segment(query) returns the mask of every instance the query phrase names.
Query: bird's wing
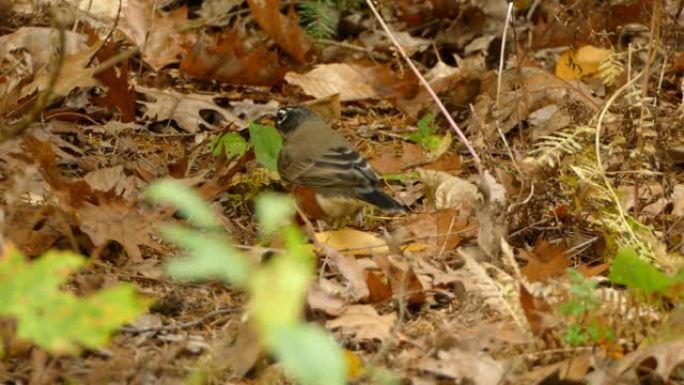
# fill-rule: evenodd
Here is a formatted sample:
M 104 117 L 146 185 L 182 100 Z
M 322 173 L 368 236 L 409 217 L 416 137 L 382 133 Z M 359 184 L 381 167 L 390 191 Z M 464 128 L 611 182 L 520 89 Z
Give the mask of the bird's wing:
M 357 152 L 345 146 L 333 148 L 314 157 L 299 154 L 295 158 L 282 151 L 279 160 L 281 177 L 290 183 L 300 185 L 314 187 L 360 187 L 377 184 L 378 178 L 365 159 Z

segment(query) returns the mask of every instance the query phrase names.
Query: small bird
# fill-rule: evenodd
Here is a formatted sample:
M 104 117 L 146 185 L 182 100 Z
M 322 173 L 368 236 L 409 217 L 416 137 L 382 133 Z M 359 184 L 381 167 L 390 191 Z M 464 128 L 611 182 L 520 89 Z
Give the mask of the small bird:
M 303 191 L 308 191 L 309 199 L 314 198 L 324 217 L 336 218 L 351 214 L 361 208 L 364 201 L 381 209 L 393 212 L 405 212 L 406 207 L 389 196 L 380 189 L 378 176 L 360 154 L 318 114 L 304 107 L 288 107 L 278 110 L 276 118 L 276 126 L 283 138 L 283 146 L 278 157 L 278 171 L 284 181 L 295 186 L 295 195 L 301 199 Z

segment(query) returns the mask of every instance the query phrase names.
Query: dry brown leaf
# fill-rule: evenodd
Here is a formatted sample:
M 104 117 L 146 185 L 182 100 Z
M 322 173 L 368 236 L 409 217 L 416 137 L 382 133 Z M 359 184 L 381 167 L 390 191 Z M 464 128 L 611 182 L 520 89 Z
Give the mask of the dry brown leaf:
M 293 7 L 291 6 L 287 16 L 280 13 L 280 0 L 247 0 L 251 11 L 252 15 L 259 25 L 276 43 L 294 59 L 301 63 L 306 62 L 308 54 L 311 48 L 311 44 L 299 24 Z
M 89 203 L 85 203 L 78 213 L 81 230 L 90 237 L 95 247 L 102 247 L 111 241 L 116 241 L 125 249 L 132 262 L 138 262 L 142 260 L 141 246 L 146 246 L 157 250 L 161 248 L 154 239 L 152 226 L 154 222 L 154 216 L 149 213 L 140 213 L 136 209 L 117 203 L 102 204 L 98 206 Z
M 342 334 L 352 336 L 354 340 L 361 342 L 377 340 L 383 342 L 390 336 L 392 328 L 396 320 L 396 313 L 391 313 L 384 315 L 379 315 L 373 306 L 367 305 L 351 305 L 337 318 L 326 322 L 327 329 L 340 329 Z
M 153 13 L 156 2 L 152 0 L 128 0 L 123 8 L 121 20 L 118 27 L 128 38 L 142 50 L 142 57 L 156 72 L 167 65 L 179 62 L 181 55 L 185 52 L 184 45 L 190 46 L 194 44 L 195 34 L 190 32 L 180 32 L 187 23 L 187 7 L 183 6 L 169 14 L 159 15 Z
M 240 85 L 261 85 L 268 86 L 281 82 L 289 67 L 281 65 L 277 52 L 268 49 L 264 44 L 247 40 L 244 30 L 233 28 L 217 36 L 206 36 L 199 40 L 187 53 L 181 62 L 181 70 L 198 79 L 215 80 Z
M 348 228 L 343 228 L 345 229 L 322 232 L 315 234 L 317 241 L 322 244 L 326 245 L 347 255 L 363 255 L 387 253 L 389 249 L 385 241 L 370 233 Z
M 352 300 L 357 301 L 368 296 L 369 294 L 369 289 L 366 284 L 364 270 L 354 257 L 347 256 L 328 246 L 324 246 L 326 255 L 330 258 L 333 267 L 337 269 L 341 275 L 345 278 L 348 283 L 350 293 Z
M 521 269 L 522 274 L 531 282 L 543 282 L 554 276 L 561 276 L 565 274 L 566 270 L 572 263 L 566 255 L 566 247 L 558 244 L 552 244 L 542 238 L 539 238 L 530 254 L 521 249 L 521 252 L 528 257 L 528 264 Z
M 455 249 L 461 242 L 464 238 L 476 236 L 476 228 L 469 218 L 461 217 L 456 209 L 446 209 L 431 213 L 424 213 L 414 214 L 404 219 L 402 228 L 407 231 L 405 237 L 409 239 L 415 239 L 425 244 L 432 245 L 430 249 L 434 252 L 436 250 L 446 251 Z
M 32 74 L 46 67 L 49 63 L 53 62 L 53 56 L 56 52 L 58 45 L 58 39 L 59 33 L 57 29 L 41 27 L 23 27 L 12 33 L 0 36 L 0 68 L 5 69 L 13 68 L 15 74 L 19 68 L 15 68 L 22 62 L 31 64 L 31 68 L 28 68 L 28 74 Z M 68 56 L 76 54 L 83 51 L 87 46 L 87 37 L 83 34 L 70 31 L 65 31 L 65 47 L 64 54 Z M 3 75 L 10 72 L 2 70 Z M 12 67 L 5 68 L 8 65 Z
M 501 91 L 499 95 L 497 77 L 493 74 L 488 74 L 483 78 L 482 91 L 477 97 L 474 107 L 475 112 L 469 123 L 471 128 L 476 130 L 478 136 L 482 136 L 484 139 L 498 137 L 497 122 L 503 133 L 507 133 L 521 122 L 527 119 L 531 113 L 549 105 L 565 105 L 570 101 L 591 111 L 596 111 L 602 101 L 592 95 L 592 92 L 587 85 L 579 81 L 568 82 L 559 78 L 543 69 L 534 67 L 523 67 L 519 70 L 507 71 L 502 74 Z M 499 100 L 498 108 L 494 101 Z
M 374 259 L 383 272 L 388 278 L 392 293 L 401 297 L 400 300 L 405 300 L 407 303 L 412 305 L 424 303 L 426 299 L 425 286 L 418 277 L 412 266 L 387 256 L 379 256 Z
M 155 99 L 156 100 L 151 102 L 141 101 L 137 102 L 146 106 L 145 118 L 155 120 L 163 120 L 172 119 L 177 123 L 179 127 L 191 133 L 198 132 L 201 124 L 211 128 L 212 124 L 203 119 L 201 112 L 209 110 L 218 113 L 223 119 L 222 125 L 226 126 L 233 125 L 240 128 L 246 127 L 246 123 L 234 115 L 229 111 L 217 105 L 214 101 L 215 95 L 199 94 L 184 94 L 168 90 L 164 91 L 140 86 L 136 86 L 136 90 Z
M 84 176 L 84 180 L 88 183 L 93 190 L 97 190 L 105 192 L 111 190 L 122 182 L 126 177 L 124 173 L 123 165 L 96 170 L 89 173 Z
M 55 95 L 66 96 L 76 88 L 89 88 L 100 84 L 94 77 L 96 68 L 85 68 L 91 58 L 99 49 L 102 44 L 95 44 L 83 51 L 76 54 L 64 57 L 64 62 L 59 75 L 52 91 Z M 51 75 L 49 71 L 36 77 L 34 81 L 22 88 L 20 96 L 23 97 L 31 95 L 37 91 L 43 91 L 47 86 Z
M 484 353 L 473 354 L 462 351 L 456 347 L 448 351 L 439 351 L 436 358 L 424 358 L 418 361 L 414 367 L 417 369 L 453 379 L 459 381 L 470 380 L 467 382 L 477 385 L 496 385 L 500 383 L 504 374 L 504 368 L 502 364 L 496 361 L 490 356 Z
M 672 214 L 675 219 L 679 218 L 684 216 L 684 184 L 678 184 L 673 187 L 672 198 L 671 198 L 673 203 Z
M 479 198 L 479 193 L 476 185 L 462 178 L 440 171 L 418 169 L 420 177 L 426 188 L 426 196 L 433 207 L 438 210 L 450 208 L 456 208 L 466 212 L 476 207 Z
M 294 72 L 290 72 L 285 75 L 285 80 L 289 83 L 301 87 L 305 94 L 318 98 L 324 98 L 338 93 L 341 101 L 354 101 L 378 97 L 373 88 L 368 80 L 368 75 L 364 67 L 356 65 L 344 63 L 334 63 L 332 64 L 322 64 L 316 65 L 314 69 L 304 74 L 299 74 Z
M 402 141 L 400 142 L 391 142 L 390 144 L 380 143 L 373 147 L 374 152 L 372 156 L 369 160 L 370 165 L 381 175 L 400 173 L 414 165 L 416 166 L 425 164 L 429 159 L 420 145 L 415 144 Z
M 120 120 L 125 123 L 135 121 L 136 94 L 134 89 L 128 81 L 129 75 L 129 60 L 126 59 L 118 65 L 104 69 L 94 75 L 95 79 L 99 80 L 105 90 L 105 96 L 97 96 L 92 99 L 95 105 L 111 109 L 118 109 Z M 113 57 L 116 53 L 116 44 L 109 42 L 98 51 L 96 56 L 101 63 Z
M 606 368 L 597 368 L 594 365 L 594 371 L 588 375 L 585 379 L 589 385 L 608 385 L 617 383 L 621 380 L 626 381 L 618 383 L 639 383 L 639 372 L 644 373 L 638 368 L 643 365 L 641 369 L 652 369 L 653 375 L 657 375 L 660 379 L 667 380 L 671 375 L 680 376 L 672 371 L 677 367 L 681 367 L 684 361 L 684 341 L 679 340 L 654 345 L 646 346 L 630 353 L 623 358 L 613 363 Z
M 347 303 L 339 296 L 328 291 L 320 284 L 313 284 L 309 289 L 307 295 L 307 302 L 310 308 L 314 310 L 320 310 L 329 315 L 334 316 L 339 316 L 343 312 L 347 305 Z
M 383 281 L 376 273 L 372 271 L 368 271 L 366 275 L 366 283 L 369 289 L 369 302 L 373 304 L 383 302 L 391 298 L 392 294 L 392 290 L 389 284 Z

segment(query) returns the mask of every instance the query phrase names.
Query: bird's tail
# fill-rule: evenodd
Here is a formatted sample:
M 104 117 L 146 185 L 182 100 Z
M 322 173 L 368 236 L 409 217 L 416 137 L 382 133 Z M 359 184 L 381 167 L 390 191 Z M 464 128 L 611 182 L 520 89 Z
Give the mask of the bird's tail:
M 369 203 L 383 210 L 399 212 L 404 212 L 408 211 L 408 208 L 377 188 L 367 190 L 359 191 L 358 194 L 359 199 Z

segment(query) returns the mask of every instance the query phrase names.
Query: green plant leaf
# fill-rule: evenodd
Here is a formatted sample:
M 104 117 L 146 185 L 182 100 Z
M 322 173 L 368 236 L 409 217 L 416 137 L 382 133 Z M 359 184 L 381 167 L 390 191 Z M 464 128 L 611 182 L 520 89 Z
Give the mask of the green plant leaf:
M 639 258 L 635 250 L 628 248 L 621 250 L 616 257 L 610 269 L 609 278 L 612 282 L 624 285 L 628 287 L 641 289 L 648 293 L 661 293 L 677 281 L 664 274 L 655 267 Z
M 250 274 L 251 267 L 246 256 L 231 246 L 225 237 L 219 234 L 208 234 L 178 226 L 169 224 L 160 227 L 160 231 L 165 239 L 176 243 L 186 250 L 188 254 L 185 258 L 176 258 L 169 261 L 166 267 L 167 273 L 174 278 L 188 280 L 213 279 L 219 279 L 225 282 L 229 282 L 238 287 L 244 287 Z
M 256 159 L 260 164 L 269 169 L 276 171 L 277 169 L 277 160 L 278 154 L 282 146 L 282 138 L 275 128 L 250 122 L 249 127 L 250 139 L 254 147 Z
M 286 371 L 297 378 L 303 385 L 342 385 L 346 383 L 346 366 L 342 350 L 326 331 L 318 326 L 300 324 L 287 327 L 278 328 L 273 331 L 272 348 L 274 354 L 282 364 Z
M 168 178 L 153 182 L 145 191 L 145 197 L 153 202 L 169 204 L 177 208 L 181 213 L 185 217 L 193 224 L 199 227 L 209 228 L 218 227 L 222 227 L 216 218 L 210 206 L 189 188 L 178 182 Z
M 114 330 L 138 317 L 145 309 L 145 302 L 137 297 L 134 289 L 131 285 L 123 284 L 107 288 L 84 298 L 79 298 L 68 292 L 61 291 L 60 288 L 70 275 L 85 262 L 84 258 L 74 253 L 51 251 L 29 264 L 23 255 L 15 249 L 8 248 L 7 254 L 0 259 L 0 314 L 16 317 L 18 324 L 17 333 L 20 338 L 27 339 L 52 352 L 59 353 L 78 353 L 82 347 L 97 348 L 106 344 Z
M 221 155 L 221 153 L 225 153 L 226 158 L 229 160 L 243 156 L 249 148 L 249 145 L 243 137 L 237 133 L 229 132 L 215 138 L 212 142 L 211 147 L 212 154 L 217 157 Z
M 295 206 L 293 200 L 289 197 L 285 195 L 273 193 L 264 193 L 256 198 L 255 207 L 257 220 L 261 229 L 262 235 L 269 235 L 281 228 L 290 223 L 295 212 Z
M 417 124 L 419 136 L 426 137 L 431 135 L 435 132 L 434 121 L 434 115 L 430 113 L 426 113 L 418 122 Z

